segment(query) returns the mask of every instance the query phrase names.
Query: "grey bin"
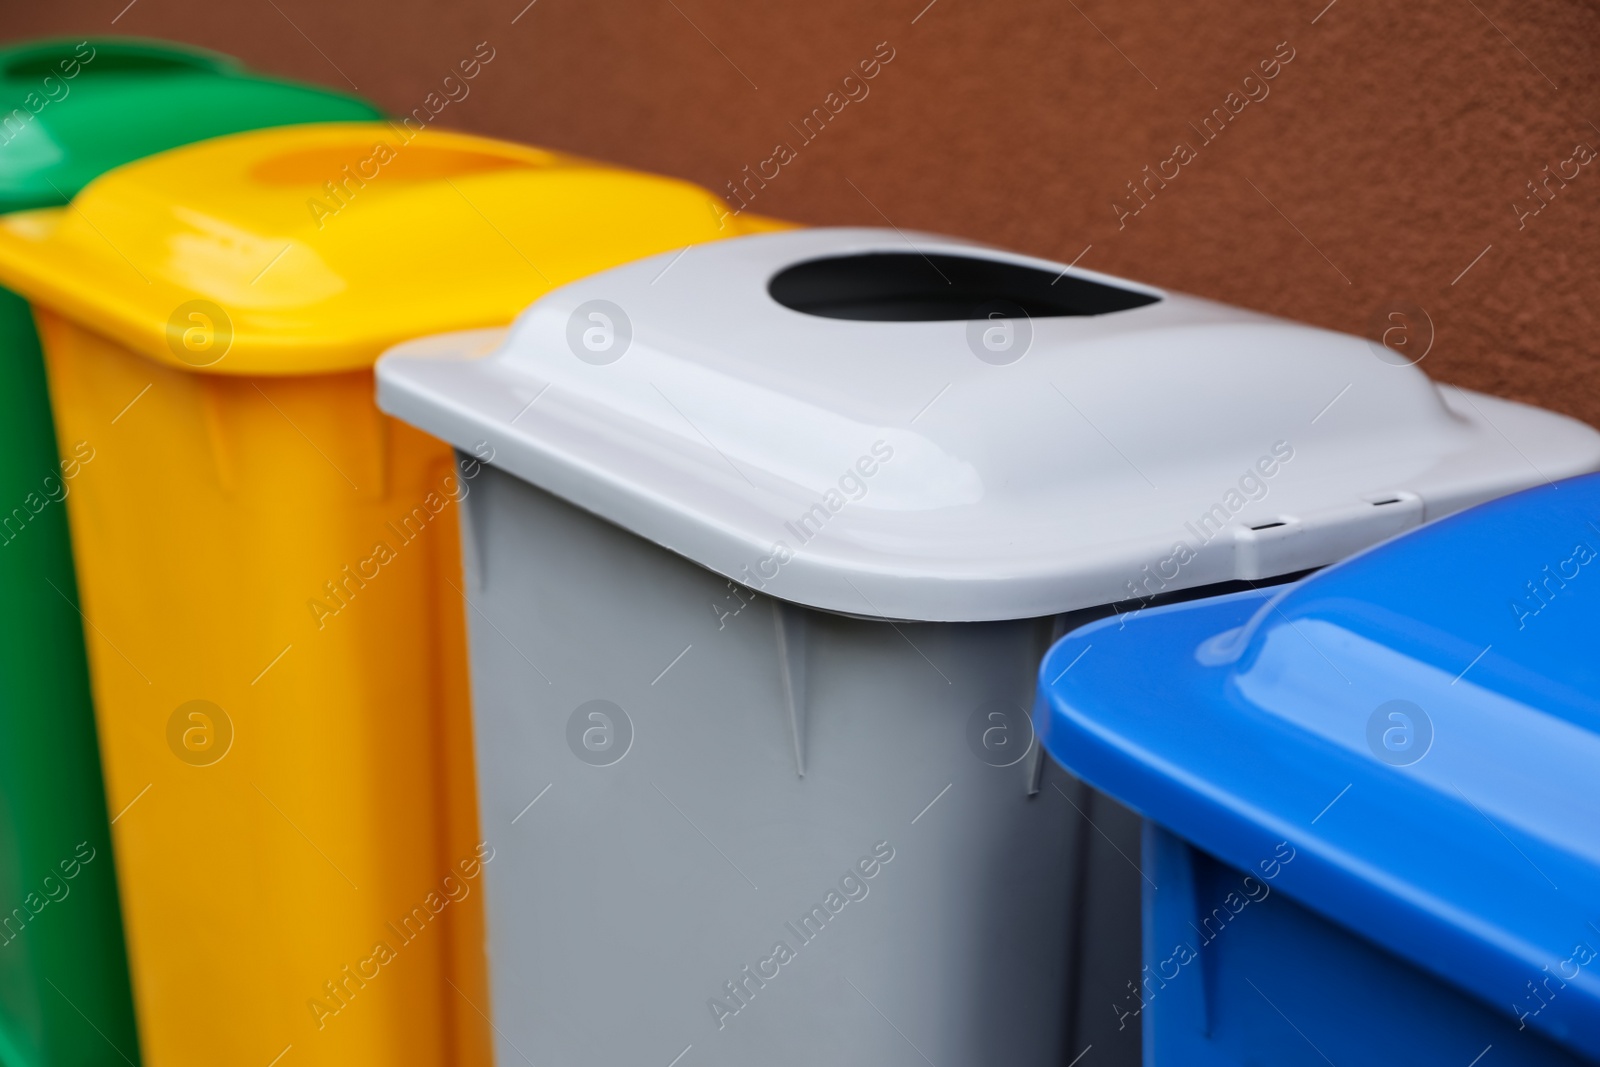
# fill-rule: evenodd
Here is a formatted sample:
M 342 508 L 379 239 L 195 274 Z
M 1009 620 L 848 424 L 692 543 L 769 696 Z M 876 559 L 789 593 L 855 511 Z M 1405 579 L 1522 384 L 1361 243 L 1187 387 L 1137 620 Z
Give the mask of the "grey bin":
M 1063 1066 L 1093 1043 L 1092 1064 L 1138 1063 L 1137 1025 L 1118 1031 L 1116 1005 L 1139 980 L 1137 822 L 1042 758 L 1028 723 L 1039 656 L 1068 627 L 1111 610 L 1319 567 L 1433 517 L 1526 485 L 1600 466 L 1600 437 L 1577 422 L 1486 396 L 1441 388 L 1365 341 L 945 238 L 891 231 L 822 229 L 736 239 L 627 265 L 550 292 L 509 329 L 430 337 L 395 348 L 378 363 L 379 406 L 458 447 L 482 828 L 496 855 L 485 868 L 494 1027 L 500 1064 Z

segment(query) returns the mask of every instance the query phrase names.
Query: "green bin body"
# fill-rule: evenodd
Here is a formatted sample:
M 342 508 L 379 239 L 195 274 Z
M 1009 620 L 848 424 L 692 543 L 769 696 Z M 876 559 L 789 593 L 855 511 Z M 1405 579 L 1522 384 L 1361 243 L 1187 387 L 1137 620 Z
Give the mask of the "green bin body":
M 110 818 L 99 763 L 84 640 L 104 640 L 79 613 L 64 500 L 76 478 L 93 477 L 94 441 L 64 442 L 58 455 L 39 341 L 27 302 L 0 288 L 0 1067 L 83 1067 L 140 1060 L 109 834 Z M 381 117 L 374 107 L 350 96 L 252 74 L 227 57 L 163 42 L 94 38 L 31 43 L 0 50 L 0 213 L 60 205 L 100 174 L 120 164 L 190 142 L 244 130 L 309 122 L 363 121 Z

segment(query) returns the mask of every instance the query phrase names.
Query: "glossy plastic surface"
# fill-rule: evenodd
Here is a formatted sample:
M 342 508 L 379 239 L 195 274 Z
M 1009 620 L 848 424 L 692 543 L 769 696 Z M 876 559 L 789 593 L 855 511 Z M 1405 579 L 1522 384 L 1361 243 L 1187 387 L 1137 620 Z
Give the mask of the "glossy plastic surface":
M 753 237 L 642 261 L 563 287 L 537 302 L 496 347 L 480 337 L 437 338 L 393 352 L 379 364 L 380 406 L 463 448 L 491 439 L 502 467 L 712 570 L 778 598 L 826 610 L 926 621 L 978 621 L 1032 617 L 1238 579 L 1253 580 L 1327 564 L 1420 522 L 1541 480 L 1600 467 L 1600 433 L 1561 415 L 1433 384 L 1417 367 L 1392 365 L 1367 341 L 940 236 L 832 228 Z M 920 289 L 902 274 L 886 280 L 870 309 L 837 306 L 850 284 L 778 288 L 817 315 L 783 306 L 769 289 L 797 266 L 832 260 L 851 282 L 863 256 L 905 253 L 907 239 L 928 258 Z M 605 354 L 581 351 L 602 306 L 627 330 Z M 1121 299 L 1084 299 L 1086 314 L 1056 315 L 1066 293 L 1108 287 Z M 992 320 L 1008 295 L 1050 316 Z M 958 320 L 950 316 L 948 289 L 970 306 Z M 510 419 L 536 396 L 540 418 Z M 979 262 L 963 273 L 947 257 Z
M 67 497 L 89 478 L 103 435 L 67 440 L 58 459 L 39 342 L 28 305 L 13 292 L 0 291 L 0 878 L 0 1061 L 11 1067 L 64 1067 L 140 1060 L 106 807 L 67 526 Z M 29 43 L 0 50 L 0 212 L 62 203 L 98 174 L 119 164 L 176 145 L 242 129 L 304 122 L 376 118 L 376 109 L 352 97 L 250 73 L 227 57 L 174 44 L 128 39 L 93 38 Z
M 247 133 L 192 145 L 131 164 L 86 187 L 70 209 L 16 214 L 0 223 L 0 279 L 35 299 L 113 331 L 132 348 L 157 361 L 218 375 L 323 373 L 367 367 L 383 348 L 419 334 L 509 322 L 539 292 L 634 258 L 743 232 L 740 220 L 720 217 L 717 198 L 693 185 L 485 138 L 372 123 L 339 123 Z M 192 335 L 194 327 L 226 341 Z
M 1057 645 L 1043 663 L 1036 722 L 1047 747 L 1067 767 L 1194 845 L 1247 872 L 1284 840 L 1299 852 L 1276 883 L 1285 894 L 1531 1028 L 1589 1055 L 1600 1054 L 1600 938 L 1592 908 L 1600 896 L 1600 805 L 1591 781 L 1600 752 L 1600 475 L 1533 489 L 1440 521 L 1303 581 L 1275 597 L 1246 593 L 1162 609 L 1076 631 Z
M 307 205 L 325 171 L 399 134 L 385 124 L 335 124 L 234 135 L 123 167 L 96 181 L 70 206 L 0 219 L 0 273 L 32 299 L 43 339 L 59 441 L 90 441 L 96 456 L 67 495 L 109 798 L 136 1000 L 147 1061 L 181 1067 L 273 1061 L 333 1067 L 473 1067 L 489 1060 L 480 885 L 482 864 L 473 783 L 456 510 L 472 484 L 457 477 L 446 445 L 386 418 L 373 406 L 371 360 L 396 333 L 503 324 L 555 279 L 722 234 L 708 196 L 680 183 L 555 159 L 535 149 L 449 134 L 420 135 L 319 229 Z M 168 323 L 192 301 L 209 301 L 233 322 L 232 345 L 213 327 L 208 348 L 185 348 L 190 319 L 168 346 Z
M 354 96 L 250 72 L 228 56 L 169 42 L 95 37 L 32 42 L 0 50 L 0 212 L 64 203 L 90 181 L 111 168 L 176 146 L 239 131 L 309 122 L 358 121 L 380 118 L 378 109 Z
M 1094 1005 L 1124 1027 L 1142 1027 L 1145 1065 L 1156 1067 L 1312 1067 L 1401 1064 L 1412 1067 L 1481 1067 L 1495 1063 L 1525 1067 L 1573 1067 L 1584 1060 L 1506 1012 L 1494 1012 L 1456 985 L 1416 967 L 1301 904 L 1274 887 L 1300 858 L 1286 841 L 1245 869 L 1224 864 L 1152 823 L 1144 823 L 1144 966 L 1137 989 L 1123 989 L 1115 1002 Z M 1539 988 L 1545 999 L 1560 990 L 1558 978 Z
M 87 443 L 58 463 L 39 344 L 27 304 L 14 294 L 0 289 L 0 560 L 0 872 L 0 1062 L 9 1067 L 86 1067 L 104 1062 L 112 1046 L 137 1063 L 139 1054 L 84 644 L 84 633 L 70 551 L 66 499 L 92 467 L 93 447 Z M 84 1026 L 74 1005 L 97 1020 L 101 1035 Z
M 693 1043 L 678 1067 L 958 1067 L 1064 1067 L 1077 979 L 1110 988 L 1138 966 L 1137 923 L 1101 973 L 1072 942 L 1076 901 L 1120 886 L 1121 856 L 1096 865 L 1075 844 L 1090 831 L 1072 805 L 1087 803 L 1079 786 L 1058 769 L 1041 767 L 1024 715 L 1052 619 L 969 625 L 897 625 L 807 611 L 758 596 L 464 453 L 477 475 L 462 507 L 480 805 L 487 834 L 499 849 L 484 871 L 498 1065 L 650 1065 L 666 1033 L 675 1041 L 657 1067 Z M 845 908 L 814 942 L 805 918 L 849 864 L 878 842 L 893 863 L 851 893 L 861 904 L 828 898 L 819 913 Z M 798 953 L 777 978 L 777 941 Z M 736 990 L 741 965 L 754 977 L 742 996 Z M 1095 1048 L 1104 1067 L 1129 1065 Z

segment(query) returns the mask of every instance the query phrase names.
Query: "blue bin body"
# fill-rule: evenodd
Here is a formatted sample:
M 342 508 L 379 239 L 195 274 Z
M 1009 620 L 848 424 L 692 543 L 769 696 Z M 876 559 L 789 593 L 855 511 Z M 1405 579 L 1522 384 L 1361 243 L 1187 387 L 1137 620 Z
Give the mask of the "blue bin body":
M 1056 761 L 1144 816 L 1144 967 L 1107 1011 L 1143 1031 L 1146 1064 L 1156 1067 L 1263 1067 L 1394 1063 L 1486 1067 L 1600 1062 L 1600 476 L 1584 476 L 1514 495 L 1428 525 L 1287 587 L 1215 597 L 1094 623 L 1063 637 L 1042 663 L 1035 726 Z

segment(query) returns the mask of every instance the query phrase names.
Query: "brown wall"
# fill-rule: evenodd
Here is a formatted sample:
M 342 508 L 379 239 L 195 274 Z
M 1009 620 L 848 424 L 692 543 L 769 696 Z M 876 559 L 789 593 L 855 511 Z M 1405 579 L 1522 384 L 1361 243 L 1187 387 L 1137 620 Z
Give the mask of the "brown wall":
M 418 107 L 454 65 L 486 40 L 496 56 L 438 122 L 685 176 L 717 189 L 797 136 L 791 128 L 884 40 L 895 52 L 862 101 L 850 104 L 755 200 L 751 209 L 813 223 L 874 224 L 948 231 L 1083 265 L 1356 333 L 1398 301 L 1425 308 L 1437 334 L 1423 367 L 1437 378 L 1547 405 L 1600 424 L 1600 368 L 1593 358 L 1600 272 L 1600 165 L 1588 165 L 1520 228 L 1514 203 L 1533 205 L 1525 183 L 1572 156 L 1579 141 L 1600 148 L 1600 5 L 1552 0 L 1359 0 L 1176 4 L 1150 0 L 937 0 L 914 21 L 926 0 L 870 4 L 825 0 L 785 5 L 747 0 L 508 0 L 314 2 L 293 0 L 94 0 L 7 12 L 7 36 L 121 32 L 181 39 L 232 53 L 263 69 L 358 91 L 398 113 Z M 1213 143 L 1202 145 L 1192 128 L 1283 43 L 1294 57 Z M 1119 221 L 1114 205 L 1145 166 L 1167 159 L 1180 140 L 1199 151 L 1138 215 Z

